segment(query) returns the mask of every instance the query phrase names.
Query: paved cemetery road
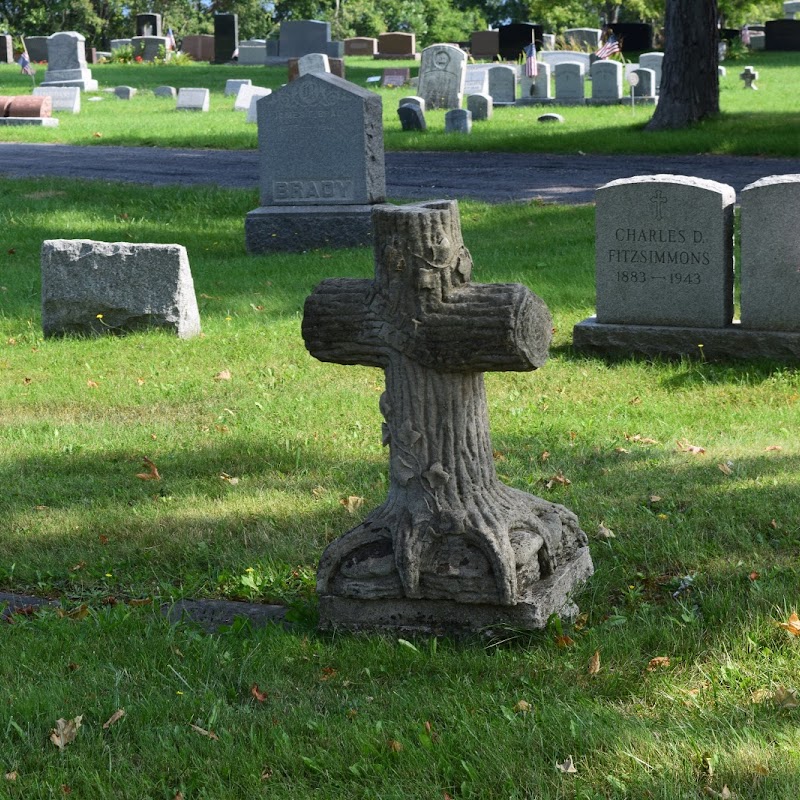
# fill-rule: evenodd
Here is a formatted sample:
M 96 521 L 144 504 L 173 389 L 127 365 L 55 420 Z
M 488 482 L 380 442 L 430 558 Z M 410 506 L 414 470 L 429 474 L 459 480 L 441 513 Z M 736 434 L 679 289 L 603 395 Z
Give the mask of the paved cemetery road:
M 642 174 L 673 173 L 711 179 L 732 185 L 737 191 L 759 178 L 775 174 L 800 173 L 800 159 L 716 156 L 671 156 L 579 155 L 425 152 L 394 152 L 386 154 L 387 194 L 392 199 L 476 198 L 490 202 L 537 200 L 569 204 L 592 202 L 594 189 L 610 180 Z M 12 177 L 50 176 L 132 182 L 154 185 L 192 185 L 213 184 L 224 187 L 256 188 L 257 184 L 257 152 L 251 151 L 198 150 L 0 143 L 0 175 Z

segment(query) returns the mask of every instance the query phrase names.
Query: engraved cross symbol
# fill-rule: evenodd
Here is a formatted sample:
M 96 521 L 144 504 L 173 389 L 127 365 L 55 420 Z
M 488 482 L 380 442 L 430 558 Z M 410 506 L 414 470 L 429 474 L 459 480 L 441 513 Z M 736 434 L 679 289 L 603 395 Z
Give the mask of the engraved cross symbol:
M 667 198 L 663 196 L 660 190 L 651 198 L 650 202 L 655 206 L 655 218 L 658 222 L 662 220 L 662 206 L 667 202 Z

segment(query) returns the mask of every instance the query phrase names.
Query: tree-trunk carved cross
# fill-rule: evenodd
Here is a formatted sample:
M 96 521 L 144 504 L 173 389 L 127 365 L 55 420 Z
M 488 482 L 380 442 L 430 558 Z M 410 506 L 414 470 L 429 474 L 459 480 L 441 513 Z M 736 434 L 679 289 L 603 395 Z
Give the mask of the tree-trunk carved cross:
M 538 297 L 519 284 L 470 284 L 472 260 L 462 241 L 456 201 L 437 201 L 416 206 L 388 207 L 373 211 L 376 271 L 374 280 L 334 279 L 323 281 L 306 301 L 302 332 L 309 352 L 322 361 L 384 368 L 387 388 L 381 398 L 384 444 L 390 445 L 389 496 L 364 522 L 327 546 L 318 569 L 318 594 L 371 601 L 399 598 L 504 606 L 535 602 L 538 586 L 570 561 L 581 561 L 580 569 L 571 572 L 572 584 L 592 574 L 586 536 L 570 510 L 505 485 L 496 477 L 482 372 L 498 370 L 534 370 L 546 361 L 552 326 L 549 310 Z

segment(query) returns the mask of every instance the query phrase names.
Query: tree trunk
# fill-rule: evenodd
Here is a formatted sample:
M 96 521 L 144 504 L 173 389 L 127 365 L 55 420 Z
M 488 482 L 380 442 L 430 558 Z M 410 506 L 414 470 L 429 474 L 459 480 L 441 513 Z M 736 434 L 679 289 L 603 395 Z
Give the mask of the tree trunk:
M 645 129 L 650 131 L 682 128 L 719 113 L 719 98 L 717 4 L 717 0 L 667 0 L 665 24 L 665 48 L 659 101 L 652 119 Z

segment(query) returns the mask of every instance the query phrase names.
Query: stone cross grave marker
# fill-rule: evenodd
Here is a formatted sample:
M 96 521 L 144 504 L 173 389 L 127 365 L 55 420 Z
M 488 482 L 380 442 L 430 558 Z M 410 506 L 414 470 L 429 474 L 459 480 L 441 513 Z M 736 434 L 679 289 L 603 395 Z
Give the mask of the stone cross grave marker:
M 389 445 L 389 492 L 385 503 L 370 513 L 365 521 L 326 547 L 317 572 L 322 627 L 413 629 L 421 631 L 471 631 L 502 622 L 529 628 L 543 628 L 552 612 L 570 616 L 578 611 L 567 595 L 593 572 L 586 537 L 572 511 L 502 484 L 495 471 L 483 375 L 484 371 L 532 371 L 547 359 L 552 323 L 546 304 L 521 284 L 471 284 L 472 259 L 463 244 L 456 201 L 436 201 L 419 205 L 385 206 L 373 212 L 375 279 L 326 279 L 306 300 L 302 330 L 308 351 L 321 361 L 379 367 L 385 371 L 386 389 L 380 400 L 384 443 Z
M 461 107 L 463 98 L 467 57 L 466 53 L 459 48 L 449 44 L 436 44 L 423 49 L 420 65 L 417 93 L 426 100 L 426 108 L 431 109 L 457 109 Z
M 647 175 L 617 180 L 600 187 L 596 194 L 596 256 L 597 322 L 639 325 L 685 326 L 707 328 L 721 328 L 731 324 L 733 312 L 733 208 L 735 193 L 733 187 L 712 181 L 677 175 Z
M 759 76 L 758 72 L 751 66 L 746 66 L 739 76 L 743 81 L 743 89 L 757 90 L 758 88 L 755 83 Z

